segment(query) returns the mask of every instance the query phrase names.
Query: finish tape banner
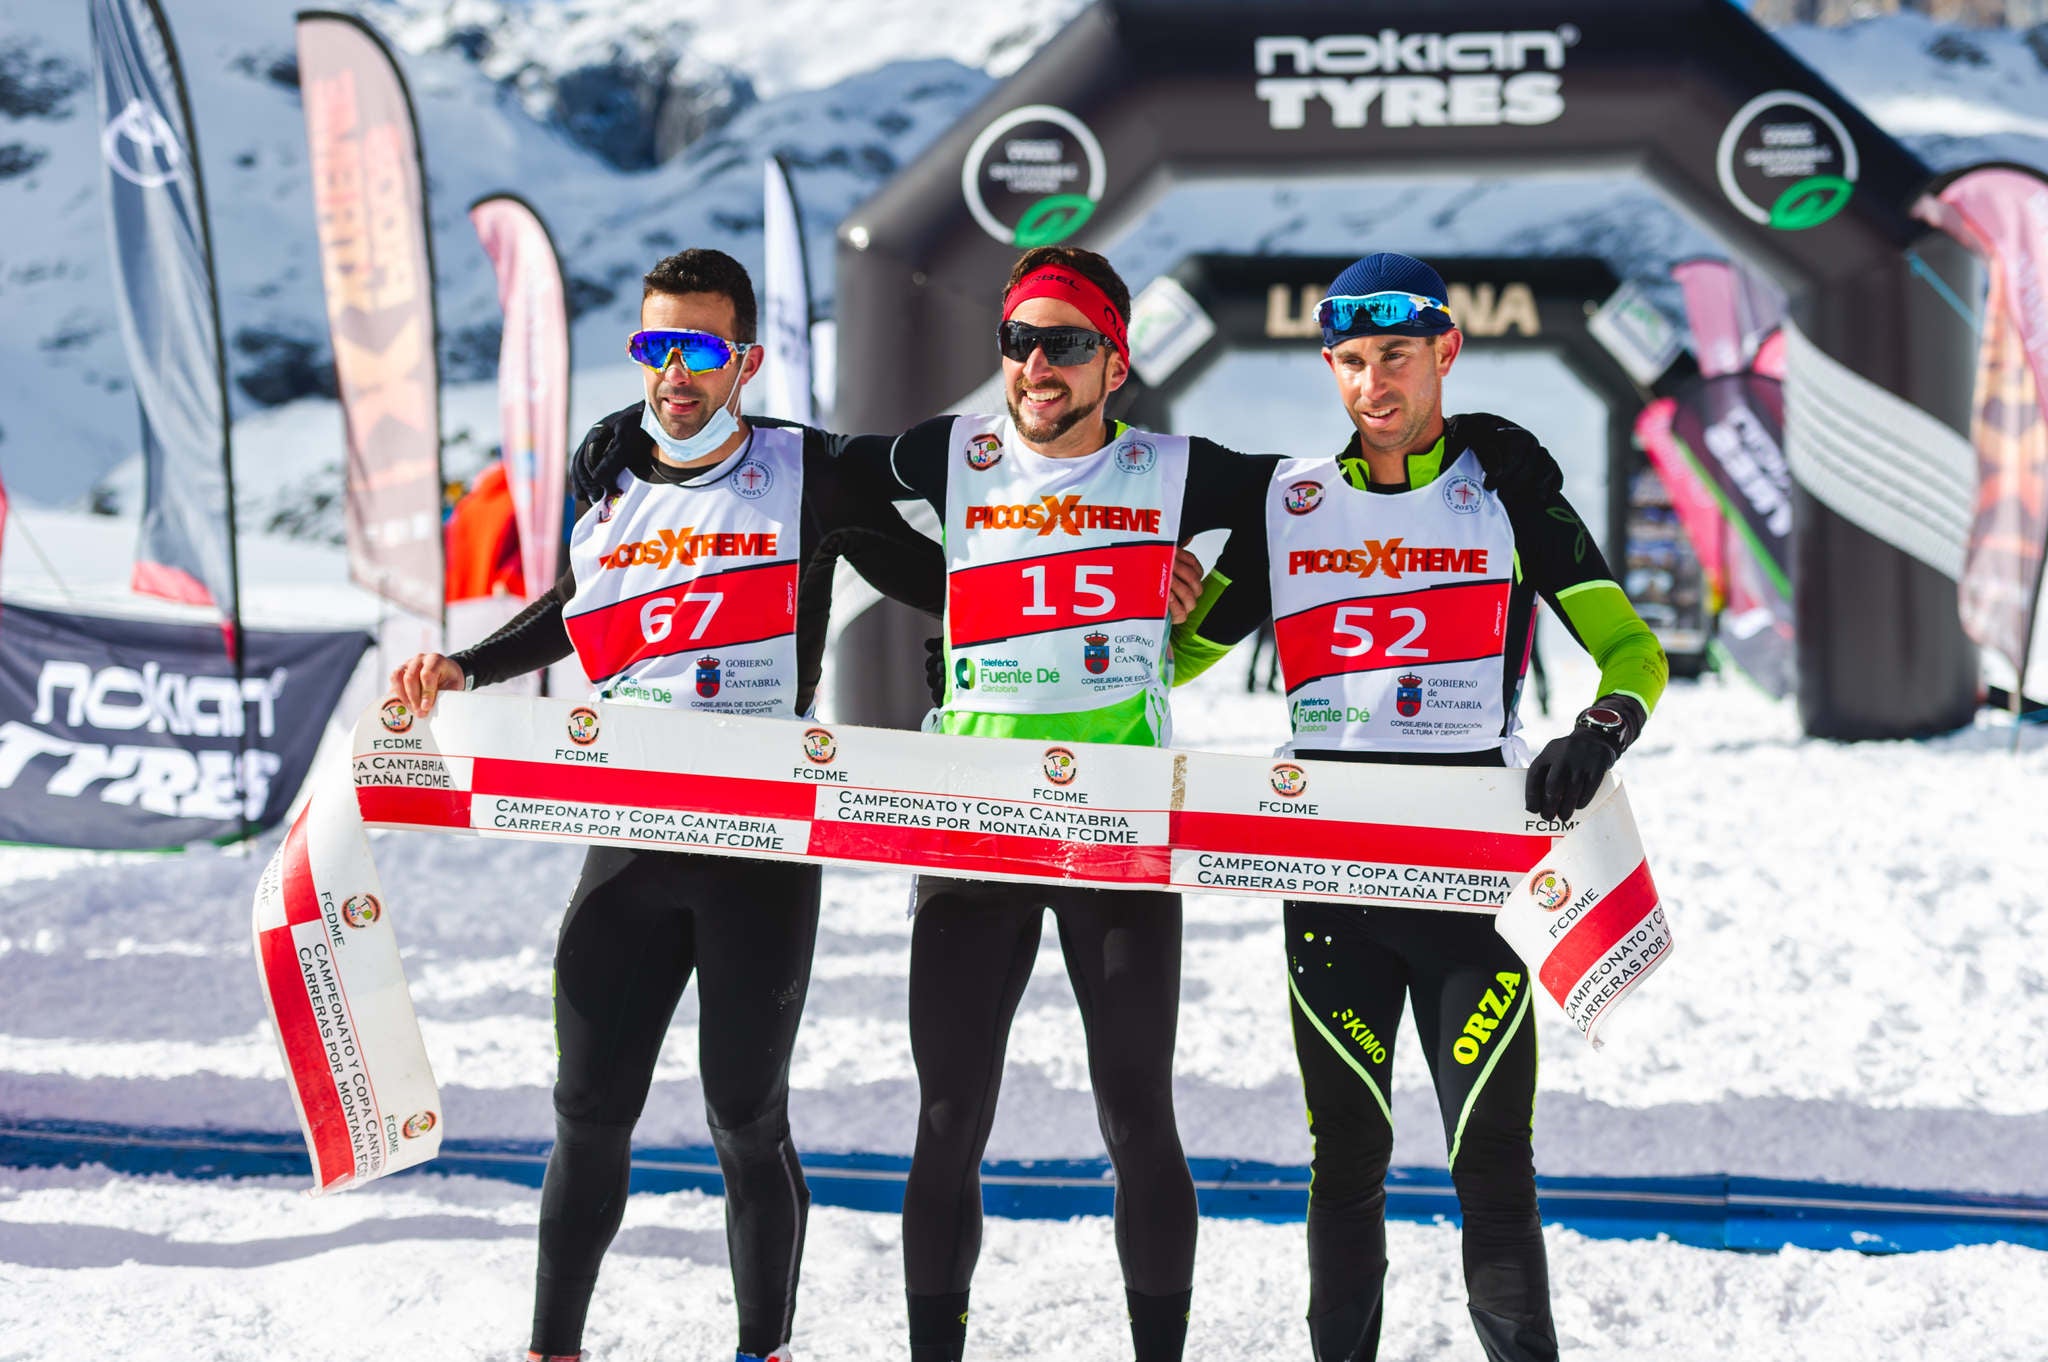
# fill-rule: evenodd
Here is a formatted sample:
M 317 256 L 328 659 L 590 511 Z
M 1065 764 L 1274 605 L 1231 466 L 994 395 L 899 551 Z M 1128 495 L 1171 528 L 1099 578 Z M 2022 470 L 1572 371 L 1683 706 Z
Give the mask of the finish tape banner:
M 320 1191 L 337 1189 L 431 1159 L 438 1150 L 443 1114 L 412 1006 L 366 827 L 870 866 L 966 877 L 1341 901 L 1367 906 L 1533 915 L 1538 928 L 1510 940 L 1587 1037 L 1625 989 L 1602 990 L 1616 952 L 1631 952 L 1633 981 L 1668 954 L 1670 937 L 1621 788 L 1611 775 L 1588 813 L 1563 823 L 1540 820 L 1523 809 L 1523 773 L 1512 769 L 1368 766 L 1118 746 L 973 738 L 542 699 L 443 694 L 430 721 L 390 699 L 357 721 L 350 761 L 316 772 L 313 796 L 259 883 L 254 912 L 256 956 Z M 1648 921 L 1664 943 L 1652 954 L 1632 937 Z M 1574 890 L 1553 908 L 1544 899 L 1565 882 Z

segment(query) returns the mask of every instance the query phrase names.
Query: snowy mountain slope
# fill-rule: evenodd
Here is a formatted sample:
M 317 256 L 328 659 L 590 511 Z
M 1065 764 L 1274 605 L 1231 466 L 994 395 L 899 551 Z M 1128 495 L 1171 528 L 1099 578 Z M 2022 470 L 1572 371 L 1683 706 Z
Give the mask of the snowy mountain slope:
M 1082 7 L 1072 0 L 1022 11 L 994 0 L 948 5 L 785 0 L 676 18 L 596 0 L 363 0 L 357 7 L 398 46 L 420 111 L 430 181 L 446 378 L 488 379 L 494 364 L 498 315 L 489 272 L 463 214 L 475 195 L 509 187 L 529 194 L 553 226 L 570 271 L 579 367 L 606 365 L 633 315 L 637 276 L 656 255 L 684 244 L 715 244 L 759 264 L 759 160 L 772 150 L 790 155 L 809 228 L 812 273 L 830 305 L 834 224 Z M 0 336 L 0 470 L 16 494 L 41 503 L 72 503 L 133 450 L 134 426 L 106 270 L 83 6 L 0 0 L 0 303 L 11 323 Z M 330 384 L 288 3 L 283 0 L 171 0 L 168 8 L 190 81 L 214 216 L 237 413 L 245 414 Z M 1622 179 L 1584 178 L 1478 184 L 1450 182 L 1185 188 L 1169 195 L 1114 243 L 1115 256 L 1136 285 L 1197 249 L 1348 250 L 1361 243 L 1442 251 L 1605 254 L 1623 274 L 1659 275 L 1670 260 L 1712 247 L 1645 190 Z M 1939 167 L 2000 156 L 2048 166 L 2048 41 L 2036 35 L 1949 30 L 1907 14 L 1838 29 L 1783 29 L 1781 38 Z M 337 445 L 315 450 L 250 449 L 242 462 L 289 460 L 295 476 L 322 483 L 338 457 Z M 495 442 L 487 410 L 473 428 L 450 425 L 480 453 Z M 303 506 L 291 519 L 329 537 L 335 530 Z
M 499 317 L 491 273 L 465 217 L 469 201 L 505 187 L 526 192 L 549 221 L 567 262 L 580 364 L 613 352 L 637 305 L 637 278 L 657 255 L 697 241 L 723 245 L 758 265 L 760 160 L 772 150 L 790 154 L 810 218 L 814 269 L 829 270 L 831 232 L 836 220 L 987 91 L 989 75 L 946 59 L 871 66 L 825 90 L 789 88 L 770 101 L 747 104 L 681 155 L 649 171 L 623 172 L 560 127 L 529 114 L 512 79 L 502 83 L 414 13 L 395 29 L 425 46 L 401 56 L 419 110 L 435 239 L 445 379 L 487 378 L 494 372 Z M 9 2 L 0 26 L 0 71 L 47 72 L 40 112 L 9 113 L 21 100 L 0 99 L 0 143 L 22 147 L 0 189 L 0 301 L 16 324 L 0 344 L 0 469 L 14 493 L 44 503 L 72 502 L 134 448 L 134 421 L 106 268 L 83 7 Z M 169 7 L 192 96 L 212 215 L 237 414 L 331 386 L 294 58 L 290 4 L 236 0 L 178 0 Z M 405 19 L 410 12 L 377 4 L 372 19 Z

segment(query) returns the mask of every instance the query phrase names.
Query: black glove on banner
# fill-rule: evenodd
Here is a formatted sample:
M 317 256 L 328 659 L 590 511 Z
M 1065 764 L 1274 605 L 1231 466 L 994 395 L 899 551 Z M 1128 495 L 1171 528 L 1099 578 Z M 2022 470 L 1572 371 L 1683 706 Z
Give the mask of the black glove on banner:
M 933 707 L 943 706 L 945 699 L 945 683 L 943 663 L 943 647 L 941 638 L 933 637 L 925 640 L 926 657 L 925 672 Z
M 1447 456 L 1454 454 L 1457 444 L 1471 449 L 1478 458 L 1484 475 L 1482 487 L 1521 497 L 1545 499 L 1562 490 L 1563 474 L 1553 458 L 1532 433 L 1504 418 L 1489 413 L 1475 412 L 1456 415 L 1447 422 L 1453 439 L 1447 442 Z
M 1581 712 L 1572 732 L 1547 744 L 1528 769 L 1525 790 L 1526 809 L 1548 820 L 1563 820 L 1587 806 L 1607 772 L 1640 732 L 1645 716 L 1641 706 L 1630 697 L 1610 694 Z

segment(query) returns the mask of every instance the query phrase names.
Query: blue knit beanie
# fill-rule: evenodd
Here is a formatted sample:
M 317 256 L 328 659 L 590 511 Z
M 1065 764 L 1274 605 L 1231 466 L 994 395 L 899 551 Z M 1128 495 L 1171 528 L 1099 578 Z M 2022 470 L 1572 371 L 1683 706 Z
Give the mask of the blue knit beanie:
M 1447 298 L 1446 286 L 1437 271 L 1422 260 L 1400 253 L 1382 252 L 1364 256 L 1345 269 L 1328 287 L 1327 297 L 1360 297 L 1383 292 L 1415 293 L 1443 304 Z M 1351 328 L 1339 331 L 1328 325 L 1322 328 L 1323 343 L 1327 348 L 1351 337 L 1378 334 L 1425 336 L 1449 331 L 1456 324 L 1446 309 L 1439 313 L 1392 325 L 1377 325 L 1364 315 L 1355 317 Z

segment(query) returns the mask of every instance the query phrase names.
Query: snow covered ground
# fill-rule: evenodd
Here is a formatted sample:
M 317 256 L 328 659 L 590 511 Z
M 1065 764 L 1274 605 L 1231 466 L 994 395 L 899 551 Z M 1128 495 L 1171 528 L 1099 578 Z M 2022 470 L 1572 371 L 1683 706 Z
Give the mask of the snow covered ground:
M 2048 733 L 2032 731 L 2016 757 L 1998 724 L 1930 743 L 1839 746 L 1800 739 L 1794 714 L 1741 685 L 1676 687 L 1624 769 L 1679 942 L 1674 958 L 1619 1016 L 1597 1055 L 1546 1013 L 1537 1159 L 1544 1174 L 1738 1173 L 1900 1186 L 2048 1195 L 2047 842 L 2033 834 L 2048 776 Z M 522 1343 L 535 1193 L 465 1178 L 410 1177 L 315 1203 L 279 1180 L 188 1183 L 86 1170 L 0 1172 L 0 1356 L 325 1356 L 334 1280 L 367 1293 L 349 1312 L 349 1352 L 504 1358 Z M 289 1131 L 294 1122 L 248 956 L 247 904 L 268 844 L 254 853 L 135 858 L 16 849 L 0 852 L 0 1115 Z M 1598 1241 L 1552 1229 L 1558 1319 L 1577 1357 L 2041 1358 L 2038 1323 L 2010 1306 L 2048 1286 L 2048 1255 L 2002 1245 L 1888 1259 L 1797 1251 L 1750 1257 L 1658 1243 Z M 575 871 L 574 849 L 380 833 L 378 850 L 453 1136 L 547 1137 L 552 1066 L 546 983 L 551 936 Z M 1178 1067 L 1181 1121 L 1189 1153 L 1301 1164 L 1308 1154 L 1284 1011 L 1277 909 L 1260 901 L 1190 897 Z M 908 934 L 900 875 L 835 870 L 794 1078 L 793 1123 L 805 1149 L 908 1151 L 916 1092 L 903 1023 Z M 730 1307 L 716 1200 L 679 1194 L 636 1197 L 600 1291 L 590 1343 L 607 1362 L 724 1348 Z M 992 1224 L 977 1296 L 977 1356 L 1109 1358 L 1126 1348 L 1107 1222 Z M 1100 1156 L 1077 1016 L 1054 946 L 1043 951 L 1014 1034 L 992 1156 Z M 798 1340 L 802 1356 L 895 1357 L 901 1276 L 894 1218 L 823 1207 L 815 1212 Z M 1250 1356 L 1267 1344 L 1296 1350 L 1305 1289 L 1299 1226 L 1205 1222 L 1192 1356 Z M 1468 1353 L 1454 1230 L 1397 1224 L 1387 1358 Z M 1278 699 L 1243 695 L 1236 659 L 1181 694 L 1178 736 L 1190 746 L 1264 751 L 1282 725 Z M 639 1136 L 648 1144 L 703 1144 L 693 993 L 679 1012 Z M 1397 1164 L 1441 1166 L 1440 1132 L 1413 1047 L 1397 1047 Z M 1591 694 L 1591 671 L 1558 650 L 1556 720 L 1535 723 L 1539 740 Z
M 2048 785 L 2048 732 L 2031 731 L 2016 757 L 1998 723 L 1935 742 L 1839 746 L 1802 740 L 1790 707 L 1713 682 L 1675 688 L 1624 771 L 1679 942 L 1675 956 L 1612 1023 L 1598 1055 L 1545 1013 L 1537 1163 L 1546 1175 L 1727 1173 L 2048 1196 L 2048 841 L 2037 832 Z M 755 256 L 760 154 L 799 152 L 815 271 L 829 280 L 831 225 L 1077 7 L 960 6 L 941 24 L 903 20 L 899 8 L 809 1 L 775 46 L 735 47 L 746 9 L 692 18 L 704 55 L 739 69 L 760 97 L 700 151 L 637 173 L 608 168 L 500 99 L 504 63 L 574 67 L 590 44 L 679 42 L 676 26 L 575 3 L 410 0 L 362 6 L 397 33 L 423 109 L 452 328 L 496 315 L 460 206 L 514 163 L 546 185 L 572 271 L 617 293 L 578 320 L 580 355 L 610 354 L 646 257 L 688 239 Z M 86 1170 L 0 1170 L 0 1358 L 512 1358 L 523 1344 L 537 1195 L 512 1183 L 416 1175 L 315 1202 L 285 1179 L 188 1182 Z M 294 1119 L 250 963 L 247 914 L 271 842 L 163 859 L 0 848 L 0 1116 L 291 1131 Z M 1573 1358 L 2041 1359 L 2048 1254 L 1997 1245 L 1887 1259 L 1798 1251 L 1745 1256 L 1550 1231 L 1559 1324 Z M 35 510 L 72 499 L 132 445 L 83 119 L 65 113 L 20 124 L 51 158 L 11 180 L 3 295 L 26 323 L 0 344 L 8 480 L 18 493 L 1 574 L 15 593 L 121 604 L 81 558 L 126 577 L 134 520 Z M 549 1134 L 548 954 L 579 854 L 567 849 L 383 833 L 378 842 L 452 1136 L 542 1139 Z M 1603 251 L 1626 273 L 1652 274 L 1701 243 L 1641 187 L 1598 178 L 1497 187 L 1420 185 L 1373 211 L 1327 186 L 1279 186 L 1229 206 L 1193 187 L 1130 228 L 1116 249 L 1135 283 L 1200 247 L 1341 251 L 1357 239 L 1434 250 Z M 176 8 L 217 202 L 236 205 L 224 232 L 228 327 L 323 348 L 294 94 L 270 70 L 290 45 L 282 1 L 187 0 Z M 1178 1057 L 1180 1117 L 1188 1152 L 1299 1165 L 1308 1152 L 1286 1021 L 1276 905 L 1191 897 Z M 907 1152 L 916 1096 L 902 1016 L 909 932 L 899 874 L 834 871 L 795 1077 L 792 1119 L 807 1150 Z M 2048 157 L 2048 81 L 2018 35 L 1972 35 L 1979 62 L 1924 19 L 1908 16 L 1842 30 L 1785 30 L 1785 41 L 1935 164 Z M 634 1198 L 599 1291 L 589 1340 L 599 1362 L 721 1353 L 731 1317 L 718 1201 L 686 1193 Z M 1107 1221 L 990 1223 L 976 1295 L 975 1356 L 1094 1359 L 1128 1355 Z M 1190 1357 L 1299 1356 L 1306 1283 L 1299 1226 L 1205 1222 Z M 1049 945 L 1018 1016 L 992 1156 L 1100 1156 L 1072 993 Z M 813 1212 L 798 1354 L 860 1362 L 899 1356 L 900 1251 L 893 1217 L 822 1207 Z M 338 481 L 339 419 L 320 398 L 262 410 L 237 393 L 244 532 L 306 509 L 308 488 Z M 1453 1229 L 1395 1224 L 1385 1358 L 1472 1357 Z M 342 583 L 332 550 L 249 535 L 251 617 L 369 623 L 375 606 Z M 1279 700 L 1238 694 L 1236 659 L 1181 696 L 1177 728 L 1186 745 L 1263 752 L 1283 728 Z M 694 993 L 685 997 L 640 1134 L 648 1145 L 702 1144 Z M 1440 1127 L 1413 1046 L 1397 1046 L 1397 1164 L 1441 1166 Z M 0 0 L 0 28 L 77 60 L 82 10 Z M 488 385 L 450 385 L 449 437 L 481 449 L 495 437 Z M 578 422 L 631 397 L 624 370 L 593 359 L 577 372 Z M 1591 695 L 1590 671 L 1557 649 L 1558 719 L 1532 722 L 1539 742 Z M 449 43 L 465 26 L 489 29 L 497 57 L 473 64 Z

